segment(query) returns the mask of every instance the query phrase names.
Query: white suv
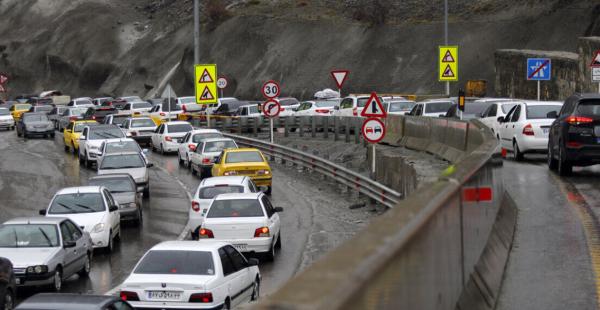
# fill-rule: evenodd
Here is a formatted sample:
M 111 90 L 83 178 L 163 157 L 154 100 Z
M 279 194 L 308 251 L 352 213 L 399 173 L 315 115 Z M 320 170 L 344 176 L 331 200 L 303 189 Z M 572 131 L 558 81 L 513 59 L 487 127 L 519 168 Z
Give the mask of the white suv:
M 334 111 L 332 113 L 333 116 L 360 116 L 363 109 L 366 105 L 371 95 L 351 95 L 344 98 L 340 103 L 338 107 L 334 107 Z M 384 102 L 383 101 L 380 96 L 380 102 Z
M 125 134 L 123 132 L 117 125 L 93 125 L 84 127 L 84 128 L 79 138 L 79 161 L 82 166 L 84 163 L 87 168 L 91 167 L 93 163 L 96 163 L 98 156 L 102 155 L 100 149 L 102 142 L 109 139 L 125 138 Z

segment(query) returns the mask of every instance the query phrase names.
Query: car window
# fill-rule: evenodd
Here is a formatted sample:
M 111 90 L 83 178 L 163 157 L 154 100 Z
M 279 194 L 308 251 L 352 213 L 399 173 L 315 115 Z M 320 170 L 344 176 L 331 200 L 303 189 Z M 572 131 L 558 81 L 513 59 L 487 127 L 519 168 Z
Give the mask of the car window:
M 520 117 L 521 107 L 522 106 L 518 105 L 512 115 L 510 121 L 512 122 L 516 122 L 518 121 Z
M 351 98 L 347 98 L 343 100 L 342 101 L 340 104 L 340 109 L 343 109 L 352 108 L 353 104 L 353 99 Z
M 48 212 L 50 214 L 63 214 L 86 213 L 101 212 L 106 210 L 102 197 L 100 193 L 75 193 L 71 194 L 62 194 L 55 197 L 50 206 Z
M 258 151 L 241 151 L 237 152 L 229 152 L 226 154 L 225 163 L 231 163 L 252 162 L 264 162 L 264 160 L 261 155 Z
M 226 276 L 230 274 L 235 272 L 235 268 L 229 256 L 223 247 L 223 248 L 219 249 L 218 251 L 221 262 L 222 267 L 224 276 Z
M 526 118 L 529 119 L 548 119 L 547 114 L 550 112 L 555 111 L 557 114 L 562 106 L 556 105 L 539 105 L 529 106 L 529 104 L 526 108 Z
M 203 133 L 195 134 L 192 139 L 192 142 L 197 143 L 201 141 L 201 140 L 217 138 L 222 138 L 223 136 L 221 133 L 217 132 L 213 132 L 211 133 Z
M 594 116 L 600 116 L 600 100 L 596 99 L 590 99 L 586 100 L 583 100 L 579 103 L 577 107 L 577 111 L 579 115 Z
M 270 202 L 268 198 L 266 196 L 262 196 L 261 200 L 265 209 L 268 218 L 271 218 L 272 215 L 275 214 L 273 207 Z
M 194 152 L 200 154 L 202 153 L 203 147 L 203 142 L 200 142 L 196 144 L 196 148 Z
M 224 247 L 224 248 L 226 252 L 229 256 L 236 271 L 238 271 L 243 270 L 243 269 L 248 267 L 248 263 L 241 253 L 239 253 L 236 249 L 229 245 L 228 245 Z
M 171 133 L 177 133 L 188 132 L 194 129 L 192 127 L 190 124 L 170 124 L 172 125 L 167 125 L 168 127 L 168 132 Z
M 261 217 L 265 215 L 260 204 L 257 199 L 227 199 L 225 200 L 217 200 L 213 201 L 207 214 L 207 218 L 218 218 L 241 217 Z
M 22 119 L 26 122 L 37 122 L 48 121 L 48 118 L 46 114 L 37 114 L 29 115 L 25 114 Z
M 117 204 L 112 196 L 112 195 L 109 191 L 105 189 L 103 192 L 109 206 L 116 206 L 119 204 Z
M 134 109 L 136 109 L 149 108 L 153 106 L 149 103 L 145 102 L 142 102 L 138 103 L 133 103 L 132 105 Z
M 103 178 L 91 179 L 88 183 L 88 185 L 93 186 L 103 186 L 107 188 L 111 193 L 134 192 L 136 191 L 136 186 L 134 182 L 130 179 L 126 177 L 116 177 L 114 178 Z
M 102 160 L 99 169 L 105 170 L 108 169 L 117 169 L 140 168 L 145 167 L 145 163 L 139 154 L 120 154 L 116 155 L 105 156 Z
M 69 131 L 73 129 L 74 123 L 70 123 L 68 124 L 66 129 Z
M 98 124 L 96 123 L 86 122 L 84 123 L 78 123 L 74 124 L 74 132 L 82 132 L 86 125 L 87 126 L 88 126 L 92 124 Z
M 232 148 L 237 148 L 237 146 L 233 140 L 228 140 L 224 141 L 209 141 L 204 144 L 204 152 L 211 153 L 224 151 L 222 150 Z
M 75 241 L 79 240 L 82 236 L 82 232 L 81 231 L 74 223 L 69 220 L 67 220 L 62 223 L 68 228 L 72 237 L 72 240 Z
M 447 112 L 452 103 L 450 102 L 430 102 L 425 105 L 425 113 L 440 113 Z
M 72 242 L 76 240 L 72 235 L 72 234 L 71 230 L 67 227 L 66 222 L 62 222 L 60 225 L 61 234 L 64 242 Z
M 59 242 L 58 233 L 56 225 L 52 224 L 9 224 L 7 225 L 0 225 L 0 248 L 22 248 L 45 247 L 55 247 L 59 246 Z
M 248 183 L 248 186 L 251 192 L 257 192 L 259 191 L 257 187 L 254 182 L 250 179 L 247 179 Z
M 244 193 L 244 187 L 237 185 L 233 185 L 225 184 L 223 185 L 218 185 L 214 186 L 204 187 L 199 190 L 199 199 L 212 199 L 220 194 L 233 193 Z
M 497 111 L 498 105 L 496 104 L 492 104 L 488 109 L 484 117 L 493 117 L 497 116 Z
M 91 130 L 89 140 L 103 139 L 120 138 L 124 138 L 124 134 L 119 127 L 111 127 L 109 128 L 105 128 L 93 129 Z
M 501 108 L 503 112 L 504 113 L 506 114 L 513 108 L 518 104 L 516 103 L 508 103 L 506 104 L 501 104 Z
M 165 125 L 161 125 L 159 131 L 160 134 L 163 134 L 165 130 L 166 125 L 165 127 Z
M 506 123 L 507 122 L 511 119 L 511 118 L 513 114 L 516 109 L 516 105 L 514 106 L 512 107 L 514 108 L 511 108 L 504 118 Z
M 132 141 L 119 141 L 117 142 L 110 142 L 106 144 L 106 148 L 104 152 L 107 154 L 117 153 L 134 152 L 141 152 L 141 149 L 137 143 L 138 142 Z
M 150 250 L 142 259 L 132 273 L 139 274 L 154 274 L 177 275 L 215 275 L 215 269 L 211 252 L 205 251 L 168 250 Z

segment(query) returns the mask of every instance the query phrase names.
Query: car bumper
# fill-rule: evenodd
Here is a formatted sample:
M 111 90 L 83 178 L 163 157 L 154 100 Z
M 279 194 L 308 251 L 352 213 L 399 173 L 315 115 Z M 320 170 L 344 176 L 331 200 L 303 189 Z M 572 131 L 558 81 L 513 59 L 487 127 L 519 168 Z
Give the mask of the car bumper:
M 271 251 L 272 241 L 272 237 L 258 237 L 260 238 L 244 239 L 207 239 L 210 240 L 216 240 L 221 241 L 232 244 L 233 246 L 241 252 L 248 253 L 265 253 Z M 201 241 L 204 239 L 200 239 Z
M 272 182 L 272 178 L 271 176 L 267 177 L 261 176 L 251 176 L 252 181 L 258 186 L 271 186 Z
M 109 245 L 110 235 L 110 231 L 102 231 L 104 232 L 96 233 L 90 233 L 93 248 L 103 248 L 108 246 Z
M 594 145 L 592 146 L 584 146 L 580 148 L 572 148 L 566 147 L 567 156 L 567 160 L 573 163 L 583 165 L 592 165 L 600 163 L 600 145 Z
M 163 147 L 165 152 L 174 152 L 178 151 L 179 145 L 181 144 L 174 142 L 165 141 L 164 143 L 163 141 Z
M 54 272 L 48 272 L 48 273 L 36 275 L 22 274 L 17 274 L 15 275 L 17 286 L 22 287 L 38 286 L 47 285 L 53 283 Z
M 159 309 L 163 310 L 174 309 L 189 309 L 218 310 L 223 308 L 223 303 L 216 305 L 213 304 L 209 305 L 203 305 L 199 303 L 193 303 L 171 302 L 162 302 L 156 301 L 158 302 L 140 301 L 139 302 L 133 301 L 127 301 L 136 309 L 142 310 L 147 309 Z
M 148 144 L 151 142 L 151 136 L 149 135 L 143 135 L 139 136 L 133 136 L 129 137 L 131 138 L 135 141 L 139 143 Z
M 0 122 L 0 128 L 9 128 L 15 126 L 15 123 L 13 122 L 5 123 L 7 122 Z
M 119 212 L 121 220 L 132 219 L 137 219 L 139 215 L 139 211 L 138 207 L 120 206 L 119 208 Z
M 43 135 L 54 134 L 54 129 L 49 129 L 43 128 L 45 129 L 29 128 L 28 128 L 24 130 L 26 131 L 28 135 Z
M 543 152 L 547 151 L 548 143 L 548 137 L 538 137 L 524 136 L 518 143 L 519 148 L 521 152 Z

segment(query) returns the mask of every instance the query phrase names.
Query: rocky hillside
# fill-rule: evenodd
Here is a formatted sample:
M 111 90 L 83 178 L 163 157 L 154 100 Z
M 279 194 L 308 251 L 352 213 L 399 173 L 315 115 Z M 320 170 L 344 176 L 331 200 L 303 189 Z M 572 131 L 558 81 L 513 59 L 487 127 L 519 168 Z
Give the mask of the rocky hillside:
M 407 93 L 441 93 L 444 87 L 437 80 L 437 46 L 443 43 L 443 1 L 404 0 L 241 0 L 235 1 L 203 0 L 201 62 L 218 64 L 219 74 L 227 76 L 231 83 L 225 94 L 247 99 L 260 97 L 259 86 L 267 79 L 280 80 L 284 94 L 307 98 L 319 89 L 334 86 L 328 73 L 331 68 L 345 68 L 352 71 L 344 92 L 367 92 L 372 90 Z M 44 89 L 60 89 L 73 95 L 119 95 L 124 94 L 153 95 L 169 80 L 179 95 L 192 95 L 193 35 L 193 0 L 0 0 L 0 71 L 7 72 L 12 79 L 9 85 L 10 95 L 39 92 Z M 450 43 L 460 45 L 460 83 L 453 84 L 454 89 L 469 79 L 487 79 L 491 84 L 494 79 L 494 50 L 501 48 L 523 48 L 573 51 L 579 36 L 600 35 L 600 1 L 551 0 L 450 0 Z

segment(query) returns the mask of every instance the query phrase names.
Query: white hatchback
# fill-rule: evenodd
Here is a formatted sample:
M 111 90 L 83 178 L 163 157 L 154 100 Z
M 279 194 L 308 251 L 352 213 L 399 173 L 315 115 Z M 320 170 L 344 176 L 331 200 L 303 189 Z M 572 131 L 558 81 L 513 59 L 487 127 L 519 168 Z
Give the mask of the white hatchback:
M 224 194 L 216 196 L 212 202 L 207 212 L 198 234 L 201 241 L 205 239 L 215 239 L 230 243 L 240 251 L 266 254 L 268 260 L 274 260 L 276 249 L 281 247 L 280 229 L 281 225 L 278 213 L 284 210 L 280 207 L 273 207 L 267 196 L 261 192 L 256 193 L 236 194 Z
M 181 138 L 189 132 L 193 130 L 193 128 L 190 123 L 183 121 L 173 121 L 165 123 L 159 125 L 152 135 L 151 138 L 152 147 L 153 151 L 157 151 L 163 154 L 167 152 L 177 152 L 180 144 L 179 138 Z
M 121 299 L 128 301 L 134 308 L 179 309 L 231 309 L 243 303 L 259 299 L 261 278 L 257 258 L 246 259 L 242 254 L 229 244 L 221 242 L 167 241 L 156 245 L 146 252 L 134 268 L 132 272 L 121 285 L 120 292 Z

